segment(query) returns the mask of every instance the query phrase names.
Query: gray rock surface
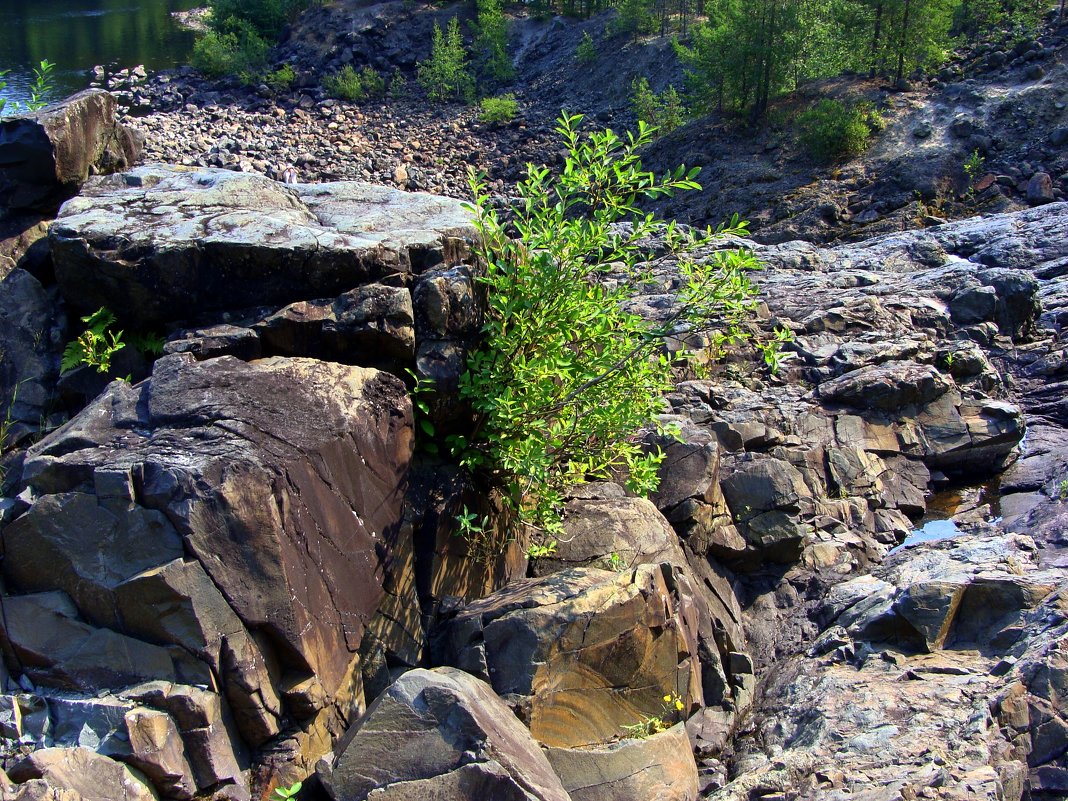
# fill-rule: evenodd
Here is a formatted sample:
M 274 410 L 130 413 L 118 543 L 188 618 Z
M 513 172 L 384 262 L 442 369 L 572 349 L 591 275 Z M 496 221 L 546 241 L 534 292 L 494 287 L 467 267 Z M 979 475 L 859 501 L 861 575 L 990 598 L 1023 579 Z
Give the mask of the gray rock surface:
M 123 318 L 140 327 L 189 318 L 191 314 L 328 297 L 381 278 L 402 277 L 440 265 L 450 266 L 466 258 L 474 229 L 458 201 L 353 182 L 289 186 L 261 176 L 218 170 L 190 170 L 152 165 L 88 182 L 80 196 L 66 203 L 49 231 L 57 279 L 65 297 L 77 308 L 92 309 L 102 305 L 121 311 Z

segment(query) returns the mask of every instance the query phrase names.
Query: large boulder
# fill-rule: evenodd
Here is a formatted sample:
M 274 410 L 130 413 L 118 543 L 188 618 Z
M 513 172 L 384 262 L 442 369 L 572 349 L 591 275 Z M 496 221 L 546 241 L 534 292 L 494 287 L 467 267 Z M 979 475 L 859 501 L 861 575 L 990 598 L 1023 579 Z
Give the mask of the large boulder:
M 118 381 L 77 418 L 30 449 L 22 473 L 36 502 L 4 529 L 6 591 L 17 594 L 5 600 L 4 642 L 35 683 L 92 693 L 151 681 L 207 687 L 220 693 L 229 713 L 204 715 L 179 731 L 196 730 L 201 743 L 222 725 L 247 746 L 262 746 L 293 720 L 301 723 L 290 762 L 309 767 L 363 707 L 359 647 L 384 596 L 388 558 L 397 536 L 412 441 L 411 407 L 403 383 L 375 370 L 302 359 L 277 358 L 247 363 L 228 357 L 199 362 L 183 354 L 157 360 L 152 378 L 134 387 Z M 196 769 L 213 781 L 230 781 L 233 757 L 223 755 L 218 769 L 202 760 Z M 159 690 L 157 704 L 170 713 L 171 694 Z
M 65 801 L 111 801 L 118 799 L 125 801 L 157 801 L 158 797 L 143 776 L 118 762 L 85 748 L 46 748 L 33 753 L 9 771 L 10 778 L 17 783 L 39 783 L 55 792 L 66 790 L 72 792 L 70 796 L 58 795 Z M 47 800 L 51 795 L 32 796 L 27 794 L 26 798 L 35 797 Z
M 433 798 L 442 801 L 568 801 L 569 796 L 528 731 L 486 683 L 462 671 L 450 668 L 420 669 L 405 672 L 368 710 L 366 716 L 338 743 L 334 760 L 323 760 L 318 771 L 329 794 L 336 801 L 362 801 L 369 798 L 384 801 L 422 801 Z
M 31 209 L 52 212 L 62 201 L 72 196 L 91 175 L 108 173 L 129 168 L 140 159 L 143 142 L 141 135 L 116 121 L 116 100 L 110 93 L 100 90 L 86 90 L 37 112 L 0 120 L 0 207 L 9 211 Z
M 289 186 L 261 176 L 216 169 L 193 171 L 154 165 L 88 182 L 80 196 L 66 203 L 49 231 L 57 279 L 65 297 L 77 308 L 110 307 L 136 326 L 150 326 L 208 312 L 331 297 L 373 280 L 400 277 L 465 260 L 476 232 L 459 201 L 354 182 Z
M 518 581 L 459 611 L 446 623 L 441 635 L 439 658 L 446 663 L 466 670 L 489 682 L 497 693 L 515 704 L 536 739 L 547 746 L 571 747 L 605 743 L 624 733 L 624 727 L 663 711 L 663 696 L 680 695 L 686 713 L 704 701 L 695 604 L 680 592 L 675 570 L 669 565 L 643 565 L 620 574 L 595 568 L 571 568 L 544 578 Z

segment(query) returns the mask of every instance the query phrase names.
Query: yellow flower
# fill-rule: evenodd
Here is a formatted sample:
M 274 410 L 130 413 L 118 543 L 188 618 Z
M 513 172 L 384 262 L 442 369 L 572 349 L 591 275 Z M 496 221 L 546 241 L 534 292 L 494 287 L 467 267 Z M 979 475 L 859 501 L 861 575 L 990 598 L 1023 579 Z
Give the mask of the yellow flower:
M 671 695 L 665 695 L 663 698 L 664 702 L 669 703 L 672 699 Z
M 678 711 L 682 711 L 684 709 L 684 705 L 682 701 L 681 700 L 677 698 L 675 701 L 675 706 Z

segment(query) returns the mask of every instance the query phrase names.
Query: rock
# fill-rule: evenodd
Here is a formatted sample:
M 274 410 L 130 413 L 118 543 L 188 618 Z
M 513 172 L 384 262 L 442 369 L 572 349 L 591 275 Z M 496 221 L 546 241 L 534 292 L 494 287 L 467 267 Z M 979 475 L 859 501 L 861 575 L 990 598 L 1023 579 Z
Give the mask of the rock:
M 1049 203 L 1054 201 L 1053 186 L 1051 176 L 1047 173 L 1041 172 L 1037 172 L 1029 179 L 1026 189 L 1026 197 L 1028 202 L 1033 206 Z
M 455 200 L 352 182 L 288 186 L 261 176 L 220 170 L 186 171 L 160 166 L 149 166 L 88 182 L 80 196 L 64 205 L 50 232 L 57 281 L 66 298 L 77 308 L 93 309 L 102 305 L 118 311 L 129 323 L 142 327 L 190 317 L 189 313 L 284 303 L 333 296 L 374 280 L 419 272 L 441 264 L 452 265 L 466 258 L 475 232 L 468 215 Z
M 534 575 L 543 576 L 568 568 L 591 565 L 610 570 L 632 569 L 638 565 L 665 562 L 675 565 L 686 565 L 685 559 L 672 528 L 648 499 L 617 497 L 571 499 L 564 508 L 564 530 L 557 542 L 555 553 L 536 560 L 533 566 Z M 622 497 L 622 489 L 615 485 L 617 489 Z
M 43 421 L 47 422 L 52 406 L 56 383 L 59 377 L 60 357 L 67 338 L 67 323 L 55 291 L 44 288 L 38 280 L 24 270 L 15 269 L 0 282 L 0 378 L 0 408 L 8 423 L 3 448 L 12 447 L 40 429 Z
M 13 781 L 19 783 L 43 780 L 50 789 L 73 791 L 81 801 L 113 801 L 118 798 L 127 801 L 158 801 L 158 796 L 138 773 L 125 766 L 106 757 L 84 748 L 46 748 L 34 752 L 10 769 L 9 775 Z
M 280 732 L 284 718 L 302 722 L 291 764 L 312 764 L 363 706 L 358 651 L 365 631 L 383 598 L 390 548 L 395 545 L 413 434 L 410 404 L 401 381 L 378 371 L 310 360 L 274 358 L 246 364 L 228 356 L 200 362 L 185 354 L 158 359 L 151 379 L 133 387 L 117 381 L 83 413 L 30 449 L 23 473 L 37 500 L 26 514 L 3 531 L 12 549 L 4 561 L 9 590 L 33 593 L 7 598 L 6 637 L 39 683 L 92 691 L 154 681 L 209 686 L 224 695 L 234 716 L 196 725 L 200 745 L 187 749 L 199 775 L 230 783 L 234 775 L 235 748 L 208 758 L 201 753 L 222 727 L 249 746 L 261 746 Z
M 671 728 L 644 739 L 627 739 L 601 747 L 581 749 L 545 748 L 549 762 L 574 801 L 621 801 L 625 799 L 657 799 L 661 801 L 696 801 L 698 794 L 698 773 L 685 726 L 677 724 Z
M 920 365 L 909 362 L 889 362 L 883 365 L 863 368 L 822 384 L 819 388 L 820 397 L 828 402 L 845 404 L 868 409 L 887 411 L 899 410 L 905 407 L 924 405 L 936 399 L 949 390 L 949 384 L 939 372 L 929 365 Z
M 303 356 L 368 366 L 382 366 L 400 374 L 415 355 L 414 314 L 411 295 L 406 289 L 378 284 L 367 284 L 345 293 L 333 300 L 303 301 L 289 305 L 251 326 L 264 349 L 273 355 Z
M 412 801 L 432 798 L 444 801 L 567 801 L 569 796 L 529 733 L 485 682 L 456 669 L 437 668 L 433 670 L 416 669 L 403 674 L 369 709 L 366 715 L 338 743 L 334 760 L 321 763 L 318 772 L 331 798 L 337 801 L 360 801 L 367 798 Z
M 473 602 L 443 623 L 439 648 L 440 659 L 488 681 L 499 695 L 516 699 L 535 739 L 548 746 L 571 747 L 605 743 L 623 732 L 623 726 L 662 712 L 663 696 L 678 693 L 688 710 L 703 696 L 695 620 L 687 618 L 688 600 L 678 595 L 671 566 L 643 565 L 622 574 L 591 568 L 572 568 L 543 578 L 518 581 L 480 601 Z
M 10 210 L 30 209 L 51 212 L 64 200 L 74 195 L 90 175 L 110 173 L 128 168 L 139 161 L 144 137 L 116 121 L 116 100 L 109 92 L 89 89 L 29 115 L 5 118 L 0 125 L 0 207 Z

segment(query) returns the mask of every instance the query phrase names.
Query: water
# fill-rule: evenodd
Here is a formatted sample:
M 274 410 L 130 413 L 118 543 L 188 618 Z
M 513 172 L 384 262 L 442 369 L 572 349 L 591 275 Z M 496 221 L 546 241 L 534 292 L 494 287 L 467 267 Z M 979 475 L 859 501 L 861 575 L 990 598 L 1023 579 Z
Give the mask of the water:
M 49 99 L 57 99 L 86 87 L 89 81 L 88 72 L 94 65 L 103 65 L 116 69 L 143 64 L 151 70 L 170 68 L 188 61 L 195 35 L 178 26 L 170 13 L 206 5 L 205 0 L 0 0 L 0 70 L 9 70 L 3 95 L 10 101 L 24 101 L 28 96 L 28 87 L 33 79 L 32 68 L 44 58 L 55 63 L 56 88 Z

